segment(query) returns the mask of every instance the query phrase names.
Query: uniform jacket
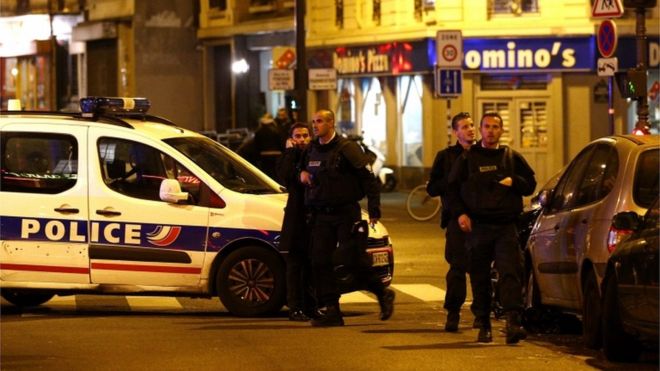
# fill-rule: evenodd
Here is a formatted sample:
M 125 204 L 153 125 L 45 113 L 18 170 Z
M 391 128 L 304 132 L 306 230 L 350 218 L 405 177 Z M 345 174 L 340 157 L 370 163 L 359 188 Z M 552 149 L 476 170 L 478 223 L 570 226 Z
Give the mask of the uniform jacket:
M 438 152 L 436 155 L 431 169 L 429 181 L 427 184 L 427 192 L 431 197 L 441 196 L 443 206 L 440 223 L 442 228 L 446 228 L 451 218 L 447 197 L 448 195 L 448 181 L 450 172 L 453 164 L 456 160 L 463 153 L 464 149 L 458 142 L 456 144 Z
M 305 205 L 312 208 L 336 208 L 359 202 L 366 195 L 368 203 L 368 210 L 370 218 L 380 218 L 380 184 L 368 167 L 368 158 L 357 143 L 336 135 L 329 143 L 320 144 L 317 138 L 311 143 L 300 167 L 310 173 L 312 177 L 312 186 L 305 189 Z
M 466 213 L 472 219 L 478 222 L 496 224 L 515 222 L 522 210 L 522 196 L 531 195 L 536 187 L 534 172 L 522 156 L 506 146 L 501 146 L 495 150 L 482 147 L 481 143 L 477 143 L 457 159 L 452 168 L 449 178 L 449 197 L 450 209 L 454 218 Z M 511 177 L 513 181 L 511 188 L 497 183 L 506 177 Z

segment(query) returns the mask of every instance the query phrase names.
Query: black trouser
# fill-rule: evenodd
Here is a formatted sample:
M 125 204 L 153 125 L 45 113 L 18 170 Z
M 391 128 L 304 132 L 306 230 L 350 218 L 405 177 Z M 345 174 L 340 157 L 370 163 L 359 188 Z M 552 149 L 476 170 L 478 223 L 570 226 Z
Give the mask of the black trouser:
M 446 276 L 446 282 L 447 288 L 445 298 L 444 308 L 451 312 L 455 311 L 459 311 L 466 298 L 466 276 L 468 269 L 468 255 L 465 243 L 466 237 L 464 232 L 460 230 L 457 219 L 452 219 L 449 223 L 446 230 L 445 258 L 449 265 L 449 269 Z
M 286 273 L 287 285 L 287 299 L 288 307 L 292 310 L 312 310 L 314 306 L 314 300 L 312 296 L 309 292 L 311 288 L 310 282 L 309 261 L 309 250 L 308 239 L 305 232 L 300 234 L 299 239 L 291 244 L 287 257 L 287 269 Z
M 471 309 L 475 317 L 488 318 L 491 310 L 490 277 L 491 263 L 494 259 L 499 276 L 498 287 L 502 307 L 505 312 L 522 310 L 522 291 L 523 257 L 519 246 L 516 223 L 502 224 L 485 224 L 472 221 L 472 232 L 467 234 L 466 238 L 470 259 L 470 274 L 473 297 L 473 303 Z
M 313 279 L 318 306 L 338 305 L 340 295 L 333 270 L 332 257 L 337 245 L 347 243 L 351 238 L 351 231 L 353 224 L 361 219 L 361 211 L 358 203 L 331 209 L 312 209 L 311 228 L 311 259 Z M 359 275 L 360 279 L 364 279 L 368 290 L 379 296 L 383 293 L 384 287 L 381 281 L 373 279 L 375 273 L 370 270 Z

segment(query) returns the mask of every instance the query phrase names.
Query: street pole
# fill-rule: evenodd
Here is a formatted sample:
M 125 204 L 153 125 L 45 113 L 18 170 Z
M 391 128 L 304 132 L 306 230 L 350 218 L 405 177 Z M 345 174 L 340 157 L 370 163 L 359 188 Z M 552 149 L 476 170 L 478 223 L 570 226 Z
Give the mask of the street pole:
M 295 76 L 296 100 L 298 107 L 298 120 L 303 121 L 307 121 L 307 114 L 308 110 L 307 105 L 307 92 L 308 80 L 306 54 L 305 41 L 305 0 L 295 0 L 295 22 L 296 44 L 296 65 Z
M 648 58 L 647 41 L 645 22 L 645 18 L 646 8 L 639 6 L 635 8 L 636 18 L 636 38 L 637 60 L 637 67 L 645 77 L 647 72 L 647 62 Z M 646 78 L 644 78 L 644 84 L 643 89 L 640 95 L 637 99 L 637 118 L 636 129 L 645 132 L 649 126 L 648 122 L 649 114 L 649 108 L 647 98 Z

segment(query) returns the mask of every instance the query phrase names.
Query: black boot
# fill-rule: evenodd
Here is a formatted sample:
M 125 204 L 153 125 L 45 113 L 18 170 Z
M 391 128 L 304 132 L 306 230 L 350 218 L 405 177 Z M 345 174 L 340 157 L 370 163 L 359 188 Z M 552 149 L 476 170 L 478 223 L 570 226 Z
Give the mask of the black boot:
M 385 288 L 383 293 L 378 298 L 380 309 L 380 320 L 384 321 L 390 318 L 393 314 L 394 306 L 395 292 L 389 288 Z
M 506 329 L 506 344 L 514 344 L 526 338 L 527 334 L 521 324 L 520 314 L 517 311 L 507 312 Z
M 326 307 L 325 311 L 320 311 L 319 315 L 315 318 L 310 321 L 311 325 L 315 327 L 322 327 L 343 326 L 344 324 L 343 317 L 338 305 L 330 305 Z
M 460 317 L 460 312 L 457 310 L 452 310 L 448 312 L 445 327 L 445 331 L 448 332 L 457 332 L 458 330 L 459 323 Z
M 492 342 L 492 331 L 491 324 L 489 318 L 482 318 L 481 321 L 481 326 L 479 330 L 477 341 L 481 343 L 488 343 Z

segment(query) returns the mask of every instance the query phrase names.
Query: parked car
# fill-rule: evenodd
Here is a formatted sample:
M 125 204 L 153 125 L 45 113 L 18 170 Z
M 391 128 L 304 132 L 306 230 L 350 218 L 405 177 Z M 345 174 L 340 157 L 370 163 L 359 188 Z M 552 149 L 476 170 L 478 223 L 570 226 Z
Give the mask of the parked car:
M 614 250 L 609 259 L 601 288 L 603 295 L 603 313 L 602 317 L 603 347 L 606 357 L 612 361 L 635 361 L 643 351 L 644 345 L 650 345 L 657 351 L 659 336 L 659 300 L 660 296 L 659 285 L 660 277 L 659 266 L 660 262 L 659 257 L 660 211 L 657 197 L 652 206 L 643 217 L 635 212 L 621 212 L 615 215 L 612 223 L 609 249 Z M 618 243 L 617 235 L 629 234 Z
M 2 111 L 0 118 L 0 295 L 17 306 L 32 306 L 44 303 L 54 295 L 92 294 L 149 295 L 207 297 L 218 296 L 226 308 L 235 315 L 254 316 L 278 311 L 285 304 L 285 250 L 279 243 L 281 225 L 287 196 L 282 187 L 228 148 L 202 135 L 177 126 L 168 120 L 147 114 L 150 104 L 145 98 L 88 97 L 81 99 L 81 113 Z M 391 282 L 394 263 L 391 242 L 384 226 L 378 222 L 369 232 L 367 251 L 372 259 L 372 266 L 386 285 Z
M 526 251 L 526 258 L 530 263 L 527 286 L 525 292 L 527 306 L 532 309 L 544 306 L 582 315 L 583 339 L 586 345 L 593 348 L 599 347 L 601 339 L 601 301 L 600 286 L 610 254 L 607 241 L 612 217 L 622 211 L 632 211 L 642 214 L 649 208 L 658 194 L 660 140 L 658 136 L 626 136 L 605 137 L 591 142 L 566 166 L 554 190 L 542 191 L 539 197 L 542 209 L 531 232 Z

